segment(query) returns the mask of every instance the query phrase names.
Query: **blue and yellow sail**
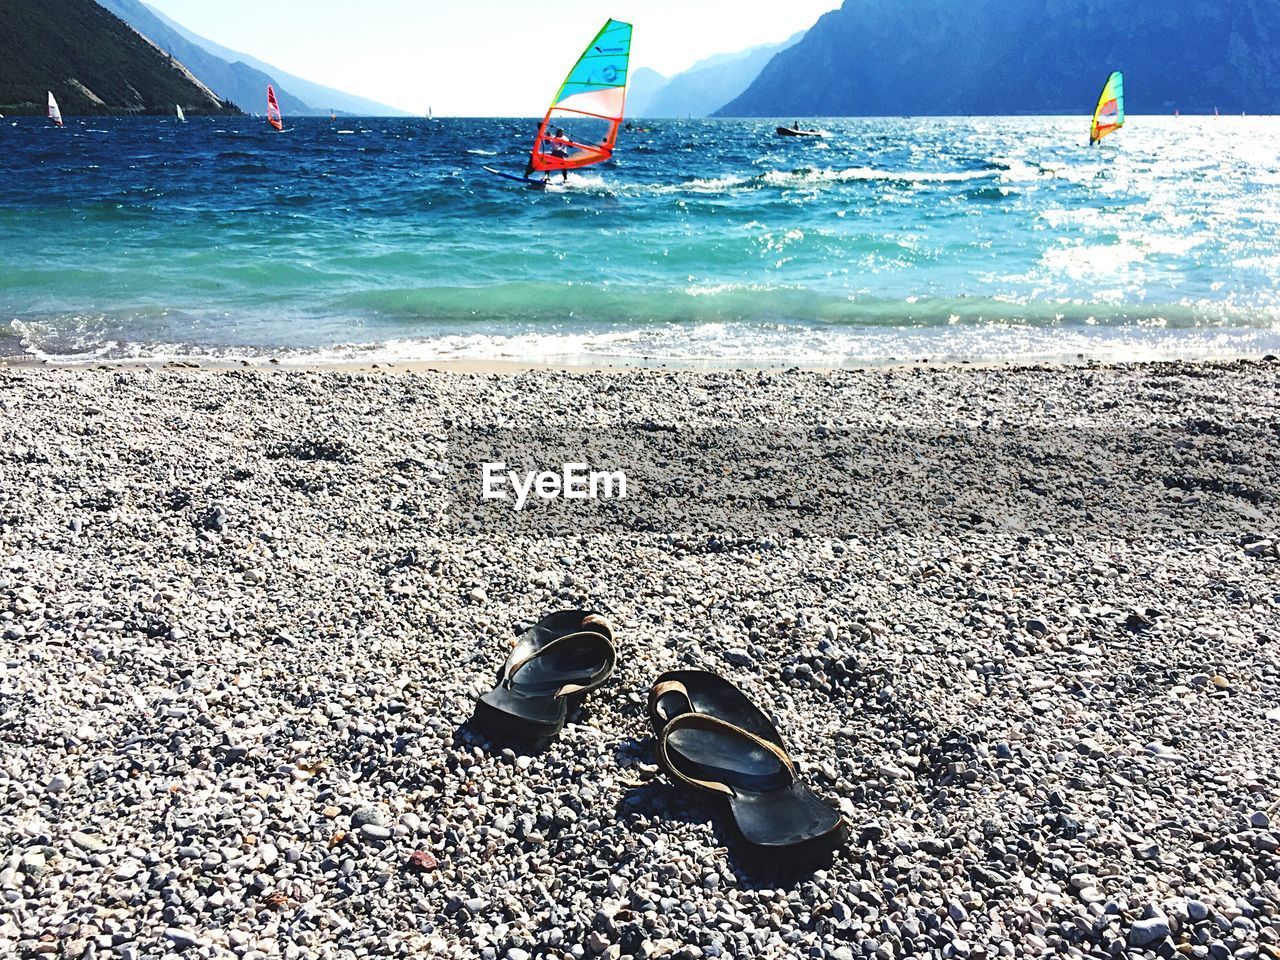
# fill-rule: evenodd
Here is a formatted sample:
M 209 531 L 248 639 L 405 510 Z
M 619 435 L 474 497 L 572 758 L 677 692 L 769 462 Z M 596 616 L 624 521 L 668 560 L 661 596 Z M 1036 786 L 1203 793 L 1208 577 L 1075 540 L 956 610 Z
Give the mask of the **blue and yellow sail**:
M 1094 144 L 1123 127 L 1125 122 L 1124 103 L 1124 81 L 1122 72 L 1116 71 L 1109 76 L 1101 94 L 1092 119 L 1090 142 Z
M 610 159 L 624 115 L 632 36 L 632 24 L 609 19 L 569 73 L 553 101 L 539 129 L 530 160 L 530 169 L 541 171 L 569 170 L 584 167 Z M 574 134 L 574 126 L 603 130 L 596 136 L 589 137 Z

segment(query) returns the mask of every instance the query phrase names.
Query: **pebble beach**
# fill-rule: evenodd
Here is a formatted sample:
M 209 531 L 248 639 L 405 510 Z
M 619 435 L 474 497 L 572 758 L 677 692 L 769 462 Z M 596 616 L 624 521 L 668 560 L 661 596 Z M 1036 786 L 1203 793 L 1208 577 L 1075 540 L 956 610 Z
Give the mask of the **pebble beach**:
M 1133 365 L 712 373 L 659 371 L 489 373 L 160 368 L 0 368 L 0 956 L 140 959 L 149 957 L 746 958 L 1273 957 L 1280 950 L 1280 362 L 1238 361 Z M 778 475 L 803 478 L 798 498 L 833 473 L 818 514 L 845 520 L 731 536 L 692 523 L 536 533 L 458 523 L 448 477 L 448 439 L 460 421 L 608 433 L 715 430 L 744 422 L 776 432 L 857 438 L 864 495 L 849 499 L 829 463 L 777 460 Z M 682 665 L 721 671 L 772 715 L 805 779 L 853 825 L 849 847 L 816 869 L 787 875 L 741 857 L 717 803 L 671 785 L 658 770 L 644 704 L 654 676 Z M 599 609 L 616 625 L 618 672 L 544 749 L 492 741 L 468 723 L 477 695 L 490 687 L 516 632 L 554 609 Z M 940 464 L 922 501 L 911 478 L 936 445 Z M 979 449 L 960 436 L 1005 437 Z

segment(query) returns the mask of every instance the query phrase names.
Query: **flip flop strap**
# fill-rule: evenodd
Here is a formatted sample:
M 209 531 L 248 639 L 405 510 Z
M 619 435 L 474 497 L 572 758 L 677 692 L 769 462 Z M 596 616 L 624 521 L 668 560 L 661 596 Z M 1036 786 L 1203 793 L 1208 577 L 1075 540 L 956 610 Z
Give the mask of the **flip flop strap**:
M 565 696 L 592 689 L 611 673 L 616 663 L 616 649 L 611 640 L 602 633 L 591 630 L 584 630 L 570 633 L 528 651 L 522 656 L 508 662 L 505 683 L 510 686 L 516 674 L 525 666 L 534 660 L 571 641 L 580 641 L 588 638 L 599 643 L 605 650 L 605 663 L 602 669 L 596 673 L 596 678 L 585 684 L 567 684 L 556 691 L 555 696 Z
M 687 705 L 686 712 L 691 713 L 695 712 L 687 689 L 684 684 L 677 680 L 667 680 L 657 684 L 650 690 L 649 705 L 649 711 L 651 715 L 658 716 L 657 709 L 659 703 L 664 696 L 671 693 L 677 694 L 683 697 Z
M 593 689 L 611 675 L 616 664 L 616 649 L 613 643 L 603 635 L 592 632 L 578 635 L 585 635 L 597 638 L 604 648 L 605 652 L 605 663 L 593 679 L 587 683 L 577 684 L 572 683 L 564 685 L 556 693 L 557 697 L 568 696 Z
M 670 758 L 669 741 L 671 734 L 688 726 L 729 733 L 743 738 L 773 755 L 781 762 L 794 780 L 797 776 L 794 763 L 786 752 L 779 746 L 763 739 L 740 727 L 710 715 L 687 713 L 671 720 L 664 729 L 659 742 L 658 756 L 662 765 L 672 777 L 689 785 L 726 796 L 734 796 L 732 789 L 726 784 L 693 777 L 678 769 Z
M 613 633 L 612 626 L 606 618 L 599 614 L 591 613 L 584 616 L 579 628 L 540 645 L 524 638 L 531 635 L 536 636 L 536 626 L 517 639 L 504 671 L 507 678 L 511 677 L 523 666 L 564 640 L 584 635 L 598 636 L 612 646 Z

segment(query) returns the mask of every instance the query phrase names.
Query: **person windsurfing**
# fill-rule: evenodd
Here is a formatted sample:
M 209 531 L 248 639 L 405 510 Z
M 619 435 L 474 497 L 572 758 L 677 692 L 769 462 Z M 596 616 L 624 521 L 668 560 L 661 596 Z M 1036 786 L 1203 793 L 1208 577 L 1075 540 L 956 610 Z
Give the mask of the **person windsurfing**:
M 549 150 L 543 150 L 544 153 L 556 159 L 567 159 L 568 151 L 564 143 L 565 134 L 563 129 L 557 128 L 554 134 L 554 141 Z M 535 172 L 535 168 L 532 155 L 526 169 L 525 175 L 528 179 Z M 561 168 L 562 182 L 568 182 L 568 168 Z M 551 178 L 551 171 L 545 171 L 544 182 L 549 182 Z

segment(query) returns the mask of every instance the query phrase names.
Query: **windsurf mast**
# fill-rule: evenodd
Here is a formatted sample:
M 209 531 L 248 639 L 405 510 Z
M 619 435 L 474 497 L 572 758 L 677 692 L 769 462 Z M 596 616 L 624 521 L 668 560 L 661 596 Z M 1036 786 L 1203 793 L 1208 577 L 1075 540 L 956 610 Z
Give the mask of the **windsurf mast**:
M 1125 122 L 1123 73 L 1116 71 L 1109 76 L 1103 89 L 1093 116 L 1090 139 L 1091 144 L 1095 144 L 1105 137 L 1121 128 Z
M 542 121 L 532 150 L 530 169 L 540 171 L 564 171 L 588 166 L 611 159 L 624 114 L 633 28 L 631 24 L 609 19 L 569 73 Z M 566 129 L 562 136 L 556 136 L 554 131 L 572 126 L 597 128 L 604 124 L 603 136 L 585 136 Z

